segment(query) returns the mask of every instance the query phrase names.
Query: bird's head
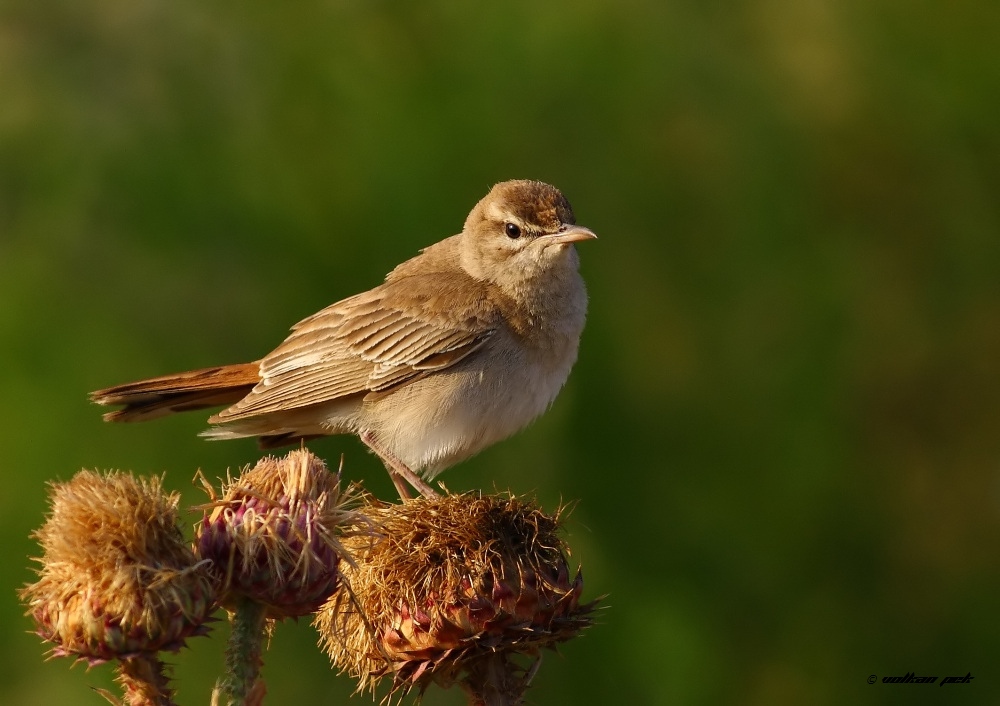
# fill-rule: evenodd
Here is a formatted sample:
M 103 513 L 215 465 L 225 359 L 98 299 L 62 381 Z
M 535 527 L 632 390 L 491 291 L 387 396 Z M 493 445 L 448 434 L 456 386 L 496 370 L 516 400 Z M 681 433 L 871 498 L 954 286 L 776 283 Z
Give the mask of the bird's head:
M 466 221 L 462 238 L 462 267 L 476 278 L 492 281 L 506 290 L 518 289 L 538 278 L 549 278 L 560 272 L 576 271 L 578 263 L 573 243 L 596 238 L 592 230 L 576 225 L 573 211 L 568 201 L 558 189 L 543 182 L 527 180 L 513 180 L 499 183 L 474 207 Z

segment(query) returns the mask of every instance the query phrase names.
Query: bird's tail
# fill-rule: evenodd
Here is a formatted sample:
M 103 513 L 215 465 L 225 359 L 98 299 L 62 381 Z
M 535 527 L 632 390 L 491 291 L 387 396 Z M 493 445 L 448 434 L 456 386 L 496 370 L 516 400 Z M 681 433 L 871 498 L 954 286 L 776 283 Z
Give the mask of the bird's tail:
M 212 367 L 153 378 L 102 389 L 91 393 L 89 398 L 97 404 L 110 406 L 122 405 L 121 409 L 106 413 L 103 417 L 105 421 L 144 421 L 179 412 L 232 404 L 246 395 L 260 380 L 259 363 L 249 363 Z

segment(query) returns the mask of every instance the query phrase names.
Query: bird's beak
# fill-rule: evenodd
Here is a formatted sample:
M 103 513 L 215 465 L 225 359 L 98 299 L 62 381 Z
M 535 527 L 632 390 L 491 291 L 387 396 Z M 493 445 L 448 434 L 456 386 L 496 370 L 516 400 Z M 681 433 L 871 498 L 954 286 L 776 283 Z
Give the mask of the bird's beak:
M 569 226 L 555 233 L 543 236 L 538 240 L 542 240 L 547 244 L 568 244 L 581 241 L 596 239 L 597 235 L 587 228 L 573 225 L 575 226 Z

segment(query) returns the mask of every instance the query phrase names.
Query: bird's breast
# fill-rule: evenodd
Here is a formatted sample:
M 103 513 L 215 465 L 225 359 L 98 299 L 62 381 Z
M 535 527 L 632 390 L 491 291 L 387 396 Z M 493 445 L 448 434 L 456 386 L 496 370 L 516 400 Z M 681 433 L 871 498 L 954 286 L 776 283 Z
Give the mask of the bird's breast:
M 383 446 L 414 470 L 423 470 L 427 478 L 522 429 L 547 409 L 565 383 L 575 361 L 586 314 L 587 297 L 582 280 L 575 268 L 551 278 L 542 286 L 533 287 L 529 297 L 492 297 L 496 311 L 494 332 L 480 348 L 453 366 L 429 373 L 365 405 L 361 426 L 372 430 Z
M 498 333 L 481 349 L 452 368 L 428 375 L 378 400 L 366 410 L 364 426 L 372 428 L 384 446 L 411 468 L 422 470 L 430 477 L 450 466 L 519 431 L 547 409 L 565 382 L 576 356 L 576 341 L 563 340 L 556 350 L 525 346 L 519 337 L 504 331 Z

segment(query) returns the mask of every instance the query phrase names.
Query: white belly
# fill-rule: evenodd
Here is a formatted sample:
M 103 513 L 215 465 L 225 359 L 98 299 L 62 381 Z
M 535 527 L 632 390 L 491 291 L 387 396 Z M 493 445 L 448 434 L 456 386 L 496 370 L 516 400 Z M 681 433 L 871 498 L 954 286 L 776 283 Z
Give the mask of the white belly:
M 511 338 L 503 339 L 502 334 L 451 370 L 435 372 L 365 407 L 360 427 L 372 431 L 386 449 L 414 470 L 422 470 L 428 479 L 450 466 L 513 434 L 531 422 L 548 408 L 565 382 L 576 357 L 577 340 L 574 336 L 557 350 L 547 350 L 543 356 L 526 350 Z

